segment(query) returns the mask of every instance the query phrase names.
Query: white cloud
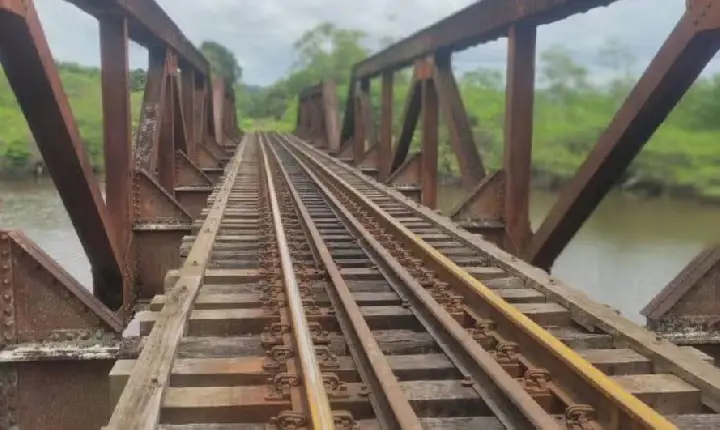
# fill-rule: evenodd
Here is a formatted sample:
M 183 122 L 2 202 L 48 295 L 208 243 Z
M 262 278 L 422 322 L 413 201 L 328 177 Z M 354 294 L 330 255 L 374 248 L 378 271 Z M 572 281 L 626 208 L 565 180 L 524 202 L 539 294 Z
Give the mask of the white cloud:
M 324 21 L 330 21 L 341 27 L 362 29 L 374 40 L 387 36 L 400 39 L 474 2 L 470 0 L 416 0 L 399 2 L 387 0 L 365 0 L 358 2 L 334 2 L 326 0 L 266 0 L 252 3 L 233 0 L 157 0 L 195 44 L 207 39 L 219 41 L 234 51 L 244 69 L 245 81 L 255 84 L 269 84 L 286 73 L 294 61 L 292 43 L 305 31 Z M 619 38 L 631 48 L 638 61 L 638 67 L 645 67 L 674 26 L 683 11 L 685 0 L 622 0 L 606 8 L 600 8 L 564 21 L 545 26 L 539 30 L 538 49 L 542 50 L 555 43 L 566 45 L 575 53 L 577 59 L 591 65 L 599 47 L 610 37 Z M 88 64 L 99 64 L 97 24 L 93 18 L 84 14 L 71 5 L 57 0 L 35 0 L 54 55 L 58 58 Z M 505 44 L 501 41 L 466 51 L 455 56 L 458 70 L 465 70 L 477 67 L 505 67 Z M 132 49 L 132 65 L 143 65 L 145 61 L 143 50 Z

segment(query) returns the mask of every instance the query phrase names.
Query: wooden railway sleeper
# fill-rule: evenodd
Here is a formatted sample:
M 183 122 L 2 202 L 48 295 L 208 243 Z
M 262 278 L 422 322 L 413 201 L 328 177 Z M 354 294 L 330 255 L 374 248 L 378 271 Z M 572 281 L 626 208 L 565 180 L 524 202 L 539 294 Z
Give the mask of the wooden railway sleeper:
M 491 355 L 498 361 L 506 372 L 517 377 L 522 375 L 521 384 L 526 391 L 546 410 L 550 410 L 554 398 L 568 399 L 561 393 L 553 393 L 549 383 L 551 379 L 550 373 L 544 369 L 531 367 L 521 363 L 519 347 L 516 343 L 502 341 L 490 330 L 486 330 L 483 334 L 486 340 L 481 346 L 490 346 L 494 343 L 496 347 Z M 442 283 L 435 272 L 422 264 L 422 260 L 414 256 L 398 239 L 386 234 L 376 219 L 357 204 L 342 190 L 332 184 L 328 184 L 340 201 L 353 212 L 362 224 L 370 231 L 379 233 L 386 237 L 384 244 L 391 255 L 396 258 L 423 287 L 433 290 L 432 286 Z M 462 298 L 451 293 L 446 294 L 437 294 L 437 289 L 435 294 L 441 297 L 438 301 L 452 316 L 461 318 L 465 316 L 465 308 Z M 494 321 L 485 319 L 480 320 L 476 319 L 468 331 L 474 334 L 471 330 L 476 329 L 478 325 L 487 327 L 494 326 Z M 576 425 L 577 420 L 571 421 L 565 417 L 566 425 Z M 566 411 L 575 405 L 565 403 Z M 596 426 L 596 421 L 588 421 L 589 425 Z M 589 420 L 594 416 L 587 414 L 583 416 Z M 490 342 L 491 337 L 496 340 Z
M 437 277 L 434 271 L 422 266 L 419 259 L 408 255 L 412 254 L 399 246 L 399 241 L 390 239 L 389 243 L 396 245 L 388 247 L 391 255 L 400 257 L 406 265 L 410 262 L 410 266 L 406 268 L 410 274 L 416 278 L 423 286 L 432 290 L 432 286 L 441 282 Z M 499 343 L 493 356 L 509 374 L 518 374 L 521 370 L 521 364 L 519 358 L 519 349 L 516 343 Z M 438 303 L 442 305 L 453 317 L 462 319 L 465 307 L 461 297 L 450 292 L 445 294 L 435 294 L 438 298 Z M 547 386 L 543 392 L 539 392 L 538 382 L 534 376 L 530 380 L 524 379 L 522 385 L 531 396 L 543 407 L 550 411 L 552 404 L 551 394 Z M 363 224 L 367 225 L 370 231 L 380 228 L 373 217 L 365 215 L 359 205 L 354 205 L 353 209 Z M 530 369 L 526 367 L 528 375 L 536 375 L 540 372 L 549 376 L 549 372 L 543 369 Z M 349 201 L 347 195 L 336 189 L 342 201 Z
M 552 386 L 551 377 L 547 369 L 531 368 L 527 363 L 523 363 L 526 370 L 522 380 L 525 387 L 531 395 L 542 403 L 542 398 L 547 399 L 551 392 L 551 386 L 560 397 L 564 397 L 568 405 L 565 410 L 564 421 L 567 429 L 574 430 L 596 430 L 601 428 L 597 421 L 596 412 L 592 406 L 583 404 L 570 404 L 569 400 L 559 388 Z M 500 342 L 492 333 L 495 329 L 495 324 L 492 320 L 484 319 L 474 319 L 474 327 L 467 329 L 472 333 L 473 337 L 484 349 L 489 350 L 495 349 L 495 355 L 506 366 L 509 373 L 520 371 L 521 358 L 517 344 L 510 342 Z M 399 260 L 412 268 L 412 273 L 422 279 L 421 285 L 432 290 L 432 281 L 428 282 L 425 276 L 428 271 L 422 267 L 422 260 L 413 257 L 411 252 L 380 227 L 373 232 L 377 237 L 381 237 L 384 244 L 388 244 L 387 248 L 392 254 L 394 250 Z M 496 267 L 484 258 L 481 265 L 489 267 Z M 433 292 L 433 297 L 444 295 Z M 358 208 L 357 204 L 353 206 L 354 210 Z M 472 380 L 467 382 L 472 384 Z

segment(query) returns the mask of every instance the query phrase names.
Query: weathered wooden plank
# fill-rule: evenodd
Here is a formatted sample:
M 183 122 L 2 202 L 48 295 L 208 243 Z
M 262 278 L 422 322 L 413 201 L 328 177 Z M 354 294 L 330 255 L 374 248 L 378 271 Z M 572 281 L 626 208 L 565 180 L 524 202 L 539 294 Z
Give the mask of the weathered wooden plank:
M 644 374 L 642 375 L 630 375 L 616 376 L 612 378 L 624 388 L 657 411 L 663 414 L 697 414 L 702 412 L 701 391 L 673 375 L 663 374 Z
M 131 375 L 126 388 L 121 395 L 107 428 L 121 430 L 130 428 L 137 429 L 153 429 L 158 424 L 162 397 L 169 378 L 171 369 L 191 306 L 199 291 L 208 262 L 208 258 L 221 223 L 224 209 L 239 171 L 242 156 L 248 144 L 246 137 L 232 160 L 232 165 L 213 205 L 213 209 L 207 219 L 201 237 L 191 251 L 179 274 L 179 280 L 169 294 L 167 303 L 160 314 L 155 327 L 150 335 L 138 360 L 141 366 Z

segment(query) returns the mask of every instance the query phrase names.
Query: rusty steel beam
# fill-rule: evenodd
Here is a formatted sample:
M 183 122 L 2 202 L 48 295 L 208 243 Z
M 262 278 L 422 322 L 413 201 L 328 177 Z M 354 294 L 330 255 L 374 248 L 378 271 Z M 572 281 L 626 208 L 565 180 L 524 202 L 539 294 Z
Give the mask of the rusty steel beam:
M 218 144 L 222 145 L 224 138 L 224 111 L 225 105 L 224 101 L 225 89 L 225 84 L 223 80 L 215 77 L 212 81 L 212 95 L 213 117 L 213 136 Z
M 359 96 L 361 107 L 361 114 L 365 130 L 366 150 L 376 144 L 377 139 L 371 99 L 371 84 L 369 80 L 365 82 L 361 82 L 361 88 L 362 90 Z
M 295 133 L 302 133 L 305 115 L 304 111 L 305 109 L 305 103 L 303 100 L 299 99 L 298 104 L 298 110 L 296 120 Z
M 357 64 L 353 70 L 353 79 L 369 78 L 384 72 L 396 70 L 411 65 L 414 60 L 439 51 L 449 52 L 465 49 L 478 44 L 488 42 L 505 36 L 513 23 L 520 23 L 538 25 L 560 20 L 577 13 L 581 13 L 597 7 L 608 5 L 618 0 L 518 0 L 514 1 L 502 0 L 483 0 L 475 3 L 443 20 L 436 23 L 395 44 Z
M 322 95 L 319 95 L 311 104 L 313 122 L 311 123 L 314 136 L 317 136 L 317 139 L 321 140 L 321 144 L 325 145 L 327 140 L 326 135 L 326 129 L 323 104 Z
M 391 174 L 398 170 L 402 166 L 406 159 L 410 148 L 420 115 L 421 105 L 422 83 L 415 74 L 409 88 L 404 109 L 403 119 L 399 136 L 393 152 L 391 168 Z
M 196 131 L 196 81 L 194 69 L 189 68 L 181 71 L 181 82 L 182 88 L 181 92 L 182 102 L 182 109 L 186 139 L 186 155 L 192 160 L 195 155 L 195 145 L 197 144 Z
M 347 103 L 353 103 L 355 115 L 354 116 L 354 121 L 352 141 L 352 149 L 351 154 L 352 162 L 359 161 L 365 151 L 365 129 L 363 126 L 363 121 L 359 96 L 352 101 Z
M 214 95 L 215 89 L 212 80 L 207 80 L 205 86 L 206 90 L 205 92 L 204 113 L 204 117 L 203 121 L 205 122 L 204 128 L 205 128 L 203 139 L 205 142 L 205 137 L 214 137 L 216 132 L 214 108 Z
M 165 98 L 167 74 L 166 67 L 168 52 L 163 48 L 149 50 L 149 63 L 146 84 L 144 92 L 143 103 L 136 139 L 135 150 L 135 161 L 136 167 L 141 168 L 149 172 L 154 172 L 156 168 L 158 159 L 157 148 L 160 133 L 163 110 L 163 102 Z
M 0 429 L 76 429 L 99 428 L 108 420 L 111 407 L 108 397 L 108 374 L 113 362 L 107 352 L 117 347 L 123 328 L 122 320 L 104 305 L 22 232 L 0 230 L 0 296 L 3 302 L 3 311 L 0 317 L 0 342 L 3 346 L 0 359 L 0 380 L 2 384 L 0 398 Z M 37 405 L 51 405 L 40 409 Z M 68 395 L 69 390 L 74 390 L 73 395 Z
M 131 168 L 132 164 L 132 149 L 131 108 L 129 84 L 128 28 L 126 18 L 120 15 L 107 15 L 100 20 L 100 31 L 102 78 L 103 128 L 106 184 L 106 203 L 118 251 L 125 257 L 131 240 L 132 230 L 130 199 L 132 188 Z M 125 304 L 129 304 L 130 297 L 124 297 Z
M 70 218 L 92 266 L 95 284 L 94 293 L 104 303 L 112 309 L 118 309 L 122 305 L 123 278 L 121 268 L 122 258 L 114 237 L 111 217 L 103 201 L 97 181 L 93 174 L 87 154 L 75 123 L 67 97 L 63 91 L 59 75 L 32 2 L 0 2 L 0 58 L 8 79 Z
M 359 91 L 356 92 L 355 107 L 356 111 L 355 118 L 355 124 L 354 133 L 355 131 L 353 158 L 355 164 L 360 162 L 368 146 L 372 146 L 374 138 L 374 134 L 372 116 L 372 111 L 370 101 L 370 80 L 362 80 L 359 84 Z
M 303 89 L 301 90 L 298 96 L 301 101 L 314 97 L 318 95 L 322 92 L 322 83 L 317 84 Z
M 207 111 L 206 113 L 207 105 L 207 81 L 196 76 L 196 95 L 195 99 L 196 107 L 195 119 L 196 123 L 195 138 L 197 143 L 195 147 L 195 153 L 190 157 L 193 161 L 197 160 L 199 148 L 208 132 Z
M 160 124 L 159 141 L 156 149 L 158 158 L 157 167 L 157 174 L 158 180 L 167 193 L 174 197 L 175 169 L 176 130 L 175 127 L 175 96 L 174 85 L 175 75 L 177 71 L 174 66 L 171 66 L 164 81 L 165 88 L 164 95 L 160 102 L 161 119 Z
M 186 123 L 186 118 L 184 108 L 185 101 L 183 97 L 184 93 L 180 87 L 180 77 L 176 74 L 170 78 L 170 82 L 173 96 L 171 110 L 173 113 L 173 123 L 175 140 L 175 149 L 180 150 L 187 154 L 189 150 L 189 142 L 193 139 L 187 134 Z
M 422 95 L 422 151 L 421 174 L 422 204 L 432 209 L 437 208 L 438 164 L 439 132 L 439 106 L 437 93 L 434 80 L 428 79 L 423 82 Z
M 210 76 L 210 67 L 208 62 L 202 54 L 186 37 L 174 22 L 154 0 L 65 0 L 99 19 L 108 14 L 122 14 L 128 19 L 129 31 L 129 36 L 132 40 L 148 49 L 163 46 L 171 48 L 183 62 L 188 64 L 206 76 Z
M 486 174 L 478 149 L 475 144 L 472 130 L 467 112 L 463 103 L 461 95 L 451 68 L 451 55 L 441 55 L 437 57 L 433 78 L 443 112 L 451 144 L 457 159 L 461 175 L 462 185 L 468 190 L 479 183 Z
M 541 268 L 549 268 L 613 186 L 621 175 L 696 79 L 720 47 L 720 11 L 715 7 L 691 7 L 683 16 L 594 147 L 533 238 L 525 254 L 527 260 Z M 697 2 L 710 6 L 711 0 Z
M 675 278 L 669 283 L 639 312 L 646 317 L 649 323 L 656 331 L 665 319 L 674 320 L 683 319 L 692 325 L 707 323 L 709 319 L 715 320 L 720 304 L 718 300 L 708 300 L 708 297 L 713 297 L 720 264 L 720 246 L 715 245 L 704 249 L 677 274 Z
M 536 26 L 520 24 L 512 26 L 509 33 L 508 49 L 505 136 L 505 147 L 503 167 L 505 171 L 504 217 L 506 233 L 516 251 L 522 253 L 532 236 L 529 217 L 533 127 L 534 91 L 536 51 Z
M 384 73 L 382 79 L 381 123 L 380 128 L 380 138 L 378 144 L 379 179 L 381 182 L 389 178 L 391 171 L 392 144 L 393 96 L 393 73 Z

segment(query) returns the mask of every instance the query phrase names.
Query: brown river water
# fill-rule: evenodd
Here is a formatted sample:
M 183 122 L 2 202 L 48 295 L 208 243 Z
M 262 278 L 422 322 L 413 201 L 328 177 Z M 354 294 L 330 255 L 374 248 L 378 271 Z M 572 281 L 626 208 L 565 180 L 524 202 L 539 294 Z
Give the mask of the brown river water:
M 720 240 L 720 229 L 712 226 L 720 219 L 720 206 L 708 206 L 693 202 L 664 199 L 649 200 L 616 194 L 607 198 L 556 263 L 552 273 L 568 283 L 588 293 L 591 297 L 620 310 L 622 314 L 638 322 L 645 323 L 638 311 L 704 247 Z M 36 182 L 0 182 L 0 229 L 21 229 L 84 285 L 92 285 L 89 264 L 52 182 L 45 179 Z M 547 192 L 533 191 L 531 213 L 533 227 L 537 227 L 557 197 Z M 442 208 L 448 209 L 462 197 L 462 191 L 448 186 L 440 192 Z

